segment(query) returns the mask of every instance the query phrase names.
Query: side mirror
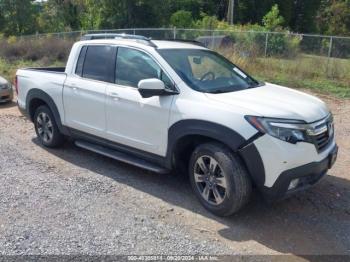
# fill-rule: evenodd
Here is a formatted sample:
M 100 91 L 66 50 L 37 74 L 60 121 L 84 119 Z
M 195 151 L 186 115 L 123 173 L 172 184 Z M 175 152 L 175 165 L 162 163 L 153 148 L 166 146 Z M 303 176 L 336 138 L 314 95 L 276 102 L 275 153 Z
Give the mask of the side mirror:
M 149 98 L 155 96 L 159 96 L 172 95 L 173 93 L 166 90 L 164 82 L 158 79 L 154 78 L 150 79 L 141 80 L 138 84 L 138 90 L 142 97 L 145 98 Z

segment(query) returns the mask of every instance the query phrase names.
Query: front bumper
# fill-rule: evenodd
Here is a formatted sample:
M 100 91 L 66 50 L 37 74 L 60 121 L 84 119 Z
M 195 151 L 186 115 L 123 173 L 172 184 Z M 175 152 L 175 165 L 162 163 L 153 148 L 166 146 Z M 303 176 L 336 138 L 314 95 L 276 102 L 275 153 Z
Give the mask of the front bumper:
M 338 149 L 336 144 L 332 149 L 328 156 L 319 162 L 315 162 L 304 165 L 288 170 L 284 171 L 278 178 L 272 187 L 266 187 L 260 188 L 266 199 L 271 200 L 275 200 L 282 199 L 296 193 L 307 189 L 315 184 L 326 175 L 327 171 L 333 166 L 336 160 Z M 298 181 L 295 187 L 289 190 L 289 186 L 291 185 L 292 181 L 297 181 Z
M 0 103 L 2 103 L 12 101 L 13 97 L 13 89 L 11 88 L 9 89 L 1 89 L 0 92 Z
M 314 145 L 310 143 L 303 143 L 291 144 L 266 135 L 260 137 L 250 144 L 239 151 L 255 184 L 258 188 L 268 200 L 277 200 L 302 190 L 304 190 L 318 182 L 327 172 L 335 162 L 338 150 L 334 138 L 323 152 L 319 153 Z M 296 181 L 295 187 L 290 187 L 292 181 Z

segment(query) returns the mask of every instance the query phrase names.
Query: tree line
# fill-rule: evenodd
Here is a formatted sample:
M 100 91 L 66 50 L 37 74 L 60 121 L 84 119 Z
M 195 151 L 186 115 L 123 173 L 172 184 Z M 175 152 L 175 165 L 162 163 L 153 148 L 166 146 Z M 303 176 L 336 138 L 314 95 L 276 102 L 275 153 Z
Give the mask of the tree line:
M 0 0 L 0 33 L 6 36 L 67 31 L 102 29 L 146 27 L 192 27 L 196 28 L 213 27 L 208 21 L 225 21 L 230 0 Z M 300 33 L 314 33 L 350 36 L 350 0 L 235 0 L 234 21 L 235 25 L 263 25 L 265 16 L 274 8 L 278 8 L 278 24 L 285 29 Z

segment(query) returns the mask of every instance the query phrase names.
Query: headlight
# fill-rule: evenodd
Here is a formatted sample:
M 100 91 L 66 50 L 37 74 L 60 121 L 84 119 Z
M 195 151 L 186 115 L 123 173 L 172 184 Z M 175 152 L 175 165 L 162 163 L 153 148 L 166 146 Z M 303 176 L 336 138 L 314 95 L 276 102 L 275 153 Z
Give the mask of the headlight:
M 287 142 L 295 144 L 301 141 L 307 141 L 307 137 L 306 133 L 307 129 L 305 122 L 298 120 L 277 119 L 252 116 L 245 116 L 246 120 L 254 127 L 259 131 L 265 134 L 268 134 L 274 137 Z
M 0 88 L 3 89 L 10 89 L 11 88 L 11 84 L 7 83 L 5 84 L 0 85 Z

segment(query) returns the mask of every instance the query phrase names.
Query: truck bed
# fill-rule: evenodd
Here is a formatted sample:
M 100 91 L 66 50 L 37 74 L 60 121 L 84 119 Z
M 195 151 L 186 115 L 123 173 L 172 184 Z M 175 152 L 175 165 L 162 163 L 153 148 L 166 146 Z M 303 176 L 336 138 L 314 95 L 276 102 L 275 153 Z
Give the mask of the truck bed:
M 56 105 L 60 115 L 64 115 L 62 95 L 64 85 L 67 75 L 65 72 L 65 67 L 42 67 L 38 68 L 26 68 L 17 70 L 18 95 L 18 99 L 17 101 L 20 108 L 26 108 L 26 101 L 27 95 L 30 90 L 36 90 L 36 92 L 43 91 L 41 92 L 45 93 L 50 96 L 50 97 Z
M 54 73 L 65 73 L 65 71 L 66 67 L 35 67 L 31 68 L 26 68 L 21 70 L 27 70 L 38 71 Z

